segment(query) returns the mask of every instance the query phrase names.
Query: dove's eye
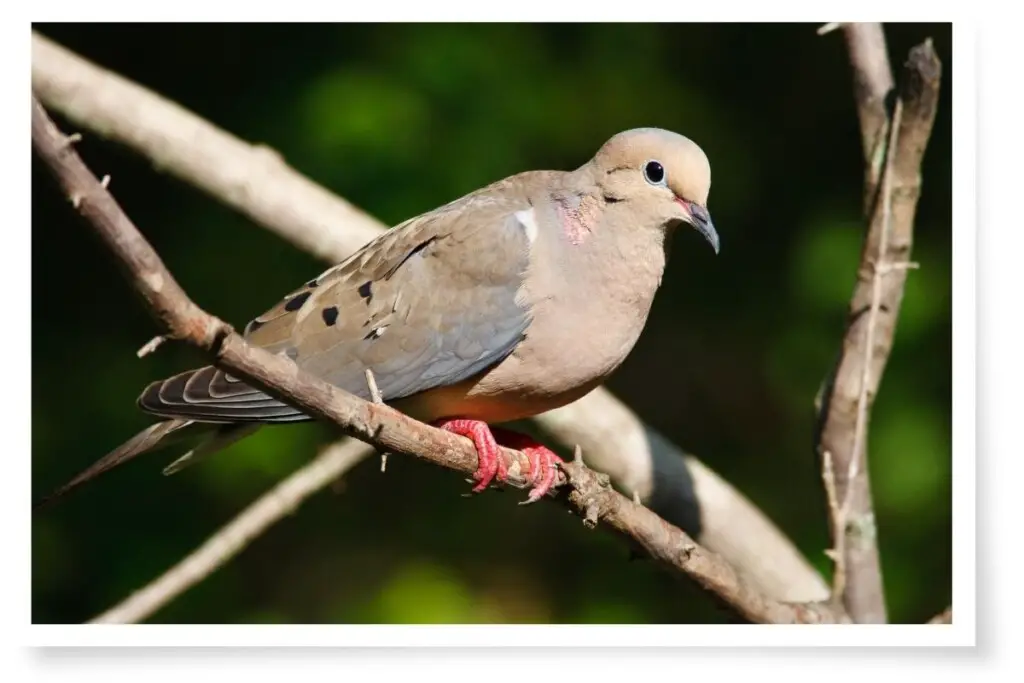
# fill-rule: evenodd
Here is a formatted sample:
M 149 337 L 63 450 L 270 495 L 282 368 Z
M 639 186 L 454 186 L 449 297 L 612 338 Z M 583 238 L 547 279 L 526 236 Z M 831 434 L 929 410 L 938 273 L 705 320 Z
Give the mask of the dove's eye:
M 643 171 L 646 181 L 654 185 L 660 185 L 664 184 L 665 178 L 665 171 L 663 166 L 660 162 L 652 160 L 645 163 Z

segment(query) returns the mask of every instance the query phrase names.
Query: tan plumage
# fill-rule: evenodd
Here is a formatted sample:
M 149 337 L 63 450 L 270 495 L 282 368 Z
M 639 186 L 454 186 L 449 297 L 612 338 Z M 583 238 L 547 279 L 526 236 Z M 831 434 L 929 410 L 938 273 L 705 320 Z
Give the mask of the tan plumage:
M 621 364 L 641 333 L 665 266 L 669 231 L 683 221 L 697 227 L 718 251 L 718 239 L 706 210 L 711 170 L 701 148 L 681 135 L 657 129 L 639 129 L 618 134 L 601 147 L 593 159 L 572 172 L 533 171 L 511 176 L 394 227 L 339 264 L 299 287 L 244 328 L 248 342 L 293 359 L 301 368 L 368 400 L 364 369 L 371 368 L 385 401 L 419 420 L 436 421 L 455 417 L 484 422 L 507 422 L 567 404 L 596 387 Z M 50 500 L 132 457 L 194 432 L 207 439 L 173 466 L 174 470 L 253 432 L 261 425 L 309 419 L 304 414 L 209 366 L 151 384 L 138 399 L 140 408 L 167 419 L 137 435 L 50 496 Z

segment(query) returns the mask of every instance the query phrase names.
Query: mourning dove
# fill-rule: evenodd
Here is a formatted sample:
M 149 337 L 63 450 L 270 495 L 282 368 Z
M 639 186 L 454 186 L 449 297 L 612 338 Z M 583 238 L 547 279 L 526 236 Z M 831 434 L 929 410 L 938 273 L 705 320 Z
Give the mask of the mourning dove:
M 603 144 L 592 159 L 573 171 L 529 171 L 510 176 L 394 227 L 290 294 L 243 329 L 248 343 L 288 357 L 302 369 L 364 399 L 371 399 L 365 371 L 370 368 L 385 402 L 409 416 L 472 439 L 479 456 L 474 493 L 507 476 L 497 444 L 523 449 L 531 462 L 529 503 L 542 497 L 554 483 L 556 454 L 520 434 L 488 426 L 532 416 L 571 403 L 597 387 L 622 363 L 638 339 L 663 276 L 671 234 L 682 223 L 694 227 L 718 253 L 719 239 L 707 210 L 711 168 L 702 148 L 684 136 L 661 129 L 643 128 L 620 132 Z M 136 455 L 192 435 L 203 440 L 170 470 L 251 434 L 262 425 L 310 420 L 307 415 L 210 365 L 150 384 L 137 400 L 141 409 L 163 418 L 111 452 L 44 500 L 48 502 Z

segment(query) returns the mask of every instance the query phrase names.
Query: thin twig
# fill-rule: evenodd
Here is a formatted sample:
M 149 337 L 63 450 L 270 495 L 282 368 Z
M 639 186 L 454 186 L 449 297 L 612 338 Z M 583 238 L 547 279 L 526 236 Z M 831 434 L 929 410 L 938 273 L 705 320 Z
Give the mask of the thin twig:
M 132 594 L 122 602 L 91 620 L 91 623 L 137 623 L 146 619 L 174 599 L 202 580 L 237 554 L 272 525 L 293 512 L 307 498 L 341 476 L 365 457 L 372 449 L 361 441 L 346 438 L 328 447 L 312 461 L 276 485 L 195 550 L 154 581 Z
M 142 358 L 156 351 L 167 339 L 167 335 L 156 335 L 137 351 L 137 357 Z
M 845 592 L 845 561 L 844 563 L 846 513 L 838 498 L 833 460 L 830 452 L 826 450 L 823 454 L 822 475 L 825 488 L 833 541 L 833 547 L 825 551 L 827 556 L 833 561 L 834 567 L 832 590 L 832 599 L 837 602 Z
M 857 477 L 858 468 L 865 460 L 864 445 L 867 431 L 868 395 L 871 388 L 871 362 L 874 351 L 875 337 L 882 296 L 882 280 L 889 271 L 885 260 L 891 231 L 892 178 L 893 158 L 897 145 L 902 113 L 902 100 L 897 100 L 890 126 L 890 134 L 882 180 L 881 203 L 882 201 L 881 235 L 878 241 L 878 251 L 872 266 L 872 289 L 865 340 L 862 351 L 863 356 L 853 444 L 847 481 L 852 481 Z M 850 488 L 848 488 L 843 510 L 848 514 L 850 503 Z
M 472 441 L 415 420 L 387 406 L 369 403 L 297 368 L 289 359 L 249 345 L 243 337 L 193 303 L 114 199 L 97 181 L 75 150 L 62 144 L 65 139 L 33 96 L 32 119 L 33 146 L 68 196 L 80 196 L 79 210 L 124 266 L 130 280 L 153 314 L 177 338 L 208 352 L 218 367 L 315 418 L 331 421 L 348 435 L 377 447 L 420 459 L 467 474 L 476 471 L 479 462 Z M 696 544 L 693 539 L 646 508 L 635 505 L 608 485 L 608 477 L 594 472 L 578 461 L 563 463 L 549 500 L 559 499 L 591 524 L 598 524 L 636 544 L 661 563 L 688 576 L 748 621 L 768 623 L 836 622 L 843 619 L 830 606 L 817 604 L 793 605 L 771 599 L 755 589 L 722 558 Z M 499 456 L 506 460 L 510 483 L 522 489 L 530 485 L 523 473 L 529 471 L 529 459 L 522 452 L 501 448 Z
M 153 165 L 238 210 L 258 224 L 325 261 L 340 262 L 387 227 L 298 172 L 265 147 L 248 144 L 179 105 L 127 79 L 86 60 L 35 31 L 32 35 L 32 81 L 38 97 L 77 125 L 126 146 L 148 159 Z M 699 534 L 697 539 L 711 550 L 719 552 L 761 590 L 783 601 L 821 601 L 829 594 L 822 577 L 778 526 L 746 497 L 698 459 L 686 453 L 641 419 L 613 394 L 601 386 L 574 403 L 534 418 L 545 432 L 568 447 L 581 442 L 593 467 L 609 473 L 619 491 L 638 491 L 646 506 L 676 525 Z
M 383 405 L 384 401 L 377 385 L 372 369 L 366 368 L 365 373 L 366 381 L 371 397 L 373 403 Z M 386 471 L 388 452 L 381 452 L 380 455 L 381 461 L 380 470 L 383 474 Z

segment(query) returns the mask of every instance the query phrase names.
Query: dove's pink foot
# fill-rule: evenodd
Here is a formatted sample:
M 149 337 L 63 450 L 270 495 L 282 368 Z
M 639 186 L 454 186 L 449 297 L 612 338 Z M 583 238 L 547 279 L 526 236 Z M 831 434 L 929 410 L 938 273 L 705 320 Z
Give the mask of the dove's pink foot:
M 464 419 L 452 419 L 434 423 L 438 428 L 471 438 L 478 453 L 478 468 L 472 477 L 479 482 L 472 490 L 476 493 L 485 490 L 496 477 L 499 482 L 507 480 L 507 468 L 504 461 L 499 452 L 499 447 L 490 429 L 486 423 L 479 421 Z
M 549 492 L 556 477 L 556 462 L 562 461 L 554 452 L 525 435 L 508 430 L 498 428 L 492 429 L 484 422 L 465 419 L 452 419 L 434 422 L 437 427 L 472 439 L 478 454 L 479 464 L 473 478 L 478 482 L 472 490 L 478 492 L 485 490 L 494 479 L 501 483 L 507 480 L 507 467 L 499 451 L 499 445 L 520 450 L 527 456 L 530 468 L 526 475 L 527 480 L 534 484 L 525 503 L 533 503 Z

